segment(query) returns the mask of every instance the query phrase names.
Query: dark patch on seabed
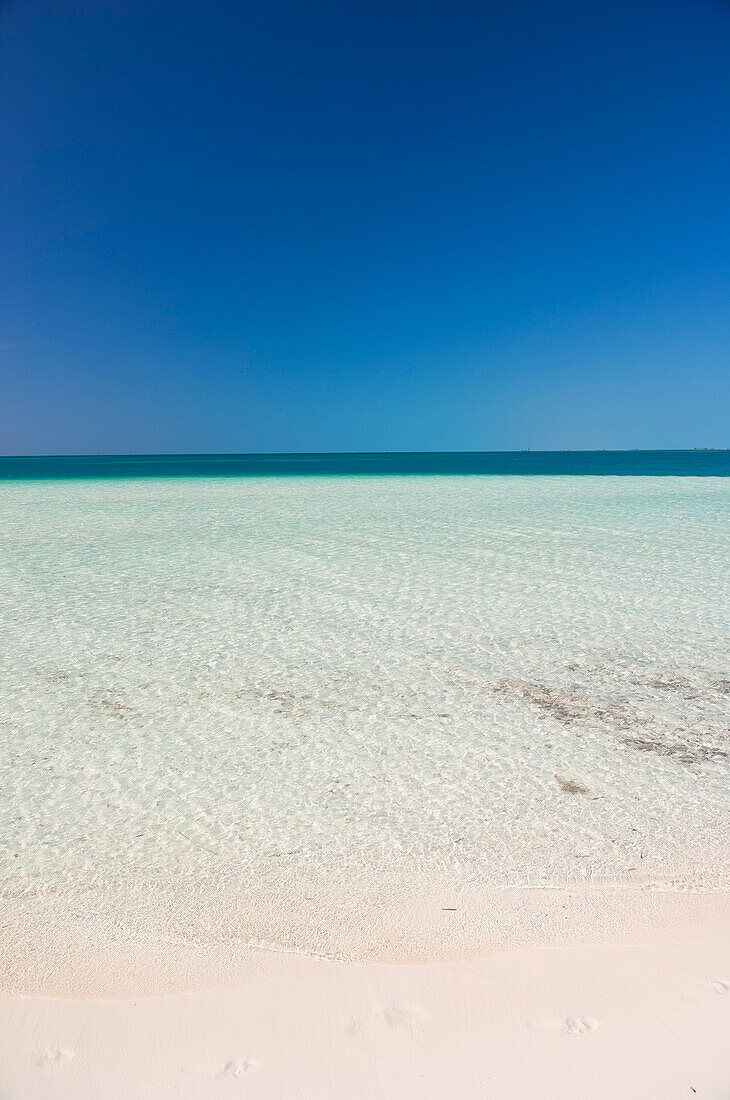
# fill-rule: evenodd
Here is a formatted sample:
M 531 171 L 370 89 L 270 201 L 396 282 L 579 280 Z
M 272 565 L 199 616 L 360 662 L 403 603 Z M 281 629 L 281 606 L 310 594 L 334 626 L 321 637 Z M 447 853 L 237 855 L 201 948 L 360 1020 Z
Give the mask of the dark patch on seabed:
M 566 779 L 556 774 L 555 773 L 555 778 L 561 790 L 566 793 L 577 794 L 584 794 L 588 793 L 587 788 L 581 784 L 573 780 Z
M 642 751 L 654 753 L 661 756 L 672 757 L 683 763 L 700 763 L 725 759 L 730 759 L 730 752 L 718 748 L 699 745 L 691 746 L 687 744 L 633 737 L 622 738 L 624 744 Z
M 558 690 L 539 683 L 527 681 L 499 681 L 488 688 L 495 695 L 522 700 L 566 727 L 582 726 L 602 729 L 619 737 L 622 744 L 633 749 L 673 759 L 682 764 L 699 764 L 730 759 L 730 752 L 726 746 L 730 737 L 730 728 L 706 728 L 701 725 L 666 729 L 660 718 L 642 715 L 624 700 L 594 701 L 571 692 Z M 654 677 L 640 683 L 655 689 L 681 691 L 686 700 L 701 698 L 700 686 L 680 677 Z M 721 694 L 727 694 L 727 681 L 721 679 L 702 686 Z M 562 789 L 570 790 L 555 776 Z

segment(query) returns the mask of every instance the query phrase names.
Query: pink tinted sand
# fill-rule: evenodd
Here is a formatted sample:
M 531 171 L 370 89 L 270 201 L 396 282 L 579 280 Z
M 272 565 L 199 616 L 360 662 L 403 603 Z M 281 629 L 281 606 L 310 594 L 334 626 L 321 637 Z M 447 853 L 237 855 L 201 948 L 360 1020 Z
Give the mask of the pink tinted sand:
M 667 897 L 666 921 L 655 904 L 651 926 L 638 920 L 634 936 L 626 925 L 603 942 L 521 948 L 480 958 L 426 963 L 343 963 L 275 953 L 252 953 L 230 988 L 220 987 L 224 975 L 217 969 L 214 989 L 203 990 L 199 974 L 195 992 L 116 999 L 71 999 L 13 996 L 0 1000 L 0 1097 L 21 1100 L 34 1097 L 94 1100 L 143 1097 L 374 1098 L 488 1097 L 509 1100 L 630 1100 L 669 1100 L 695 1096 L 720 1100 L 730 1096 L 730 908 L 726 894 Z

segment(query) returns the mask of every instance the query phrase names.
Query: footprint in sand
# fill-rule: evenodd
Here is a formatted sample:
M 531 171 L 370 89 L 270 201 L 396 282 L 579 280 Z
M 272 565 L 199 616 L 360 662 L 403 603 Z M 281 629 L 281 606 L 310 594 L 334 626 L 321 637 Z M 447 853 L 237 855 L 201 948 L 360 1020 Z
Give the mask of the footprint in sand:
M 37 1055 L 37 1063 L 39 1067 L 44 1069 L 54 1065 L 59 1065 L 70 1062 L 75 1056 L 75 1051 L 69 1048 L 51 1047 Z
M 374 1014 L 367 1020 L 352 1019 L 345 1029 L 352 1037 L 357 1037 L 376 1028 L 383 1023 L 394 1029 L 415 1029 L 429 1016 L 425 1009 L 419 1006 L 413 1008 L 405 1007 L 395 1004 L 389 1004 L 380 1012 Z
M 730 994 L 730 982 L 719 980 L 713 980 L 706 983 L 709 987 L 709 988 L 718 993 L 724 995 Z
M 573 1016 L 566 1018 L 564 1024 L 564 1028 L 569 1034 L 576 1035 L 582 1035 L 594 1031 L 599 1025 L 599 1021 L 595 1019 L 587 1017 L 582 1017 Z
M 427 1014 L 421 1007 L 412 1008 L 402 1008 L 396 1004 L 391 1004 L 384 1009 L 383 1016 L 384 1020 L 390 1027 L 397 1028 L 411 1028 L 420 1024 Z
M 258 1068 L 258 1064 L 254 1059 L 233 1059 L 227 1062 L 223 1067 L 216 1070 L 211 1067 L 198 1064 L 194 1064 L 180 1067 L 182 1073 L 207 1077 L 216 1077 L 220 1079 L 237 1079 L 255 1072 Z
M 233 1079 L 240 1078 L 253 1072 L 257 1067 L 257 1063 L 250 1059 L 229 1061 L 217 1075 L 222 1078 Z

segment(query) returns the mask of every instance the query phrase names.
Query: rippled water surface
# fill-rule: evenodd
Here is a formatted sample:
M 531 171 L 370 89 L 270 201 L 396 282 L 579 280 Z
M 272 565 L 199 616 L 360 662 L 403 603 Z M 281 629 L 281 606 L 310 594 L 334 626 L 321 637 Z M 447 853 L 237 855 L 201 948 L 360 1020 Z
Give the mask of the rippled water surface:
M 493 885 L 610 880 L 637 873 L 670 885 L 727 885 L 730 751 L 730 482 L 721 478 L 428 476 L 0 482 L 0 886 L 5 897 L 132 883 L 214 884 L 235 890 L 337 874 L 376 884 L 380 876 L 459 876 L 465 883 Z

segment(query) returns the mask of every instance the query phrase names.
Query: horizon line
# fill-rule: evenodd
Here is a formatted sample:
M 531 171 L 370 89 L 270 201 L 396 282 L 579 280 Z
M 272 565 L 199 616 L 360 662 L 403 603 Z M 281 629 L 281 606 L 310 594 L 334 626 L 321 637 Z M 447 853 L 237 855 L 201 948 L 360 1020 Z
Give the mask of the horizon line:
M 347 456 L 352 457 L 390 455 L 448 455 L 557 454 L 594 454 L 605 453 L 622 454 L 635 453 L 650 454 L 707 452 L 723 453 L 730 452 L 730 447 L 695 446 L 679 448 L 555 448 L 551 449 L 521 448 L 490 450 L 408 450 L 324 451 L 225 451 L 217 452 L 201 451 L 179 452 L 95 452 L 28 454 L 0 454 L 0 461 L 33 459 L 134 458 L 249 458 L 336 457 Z

